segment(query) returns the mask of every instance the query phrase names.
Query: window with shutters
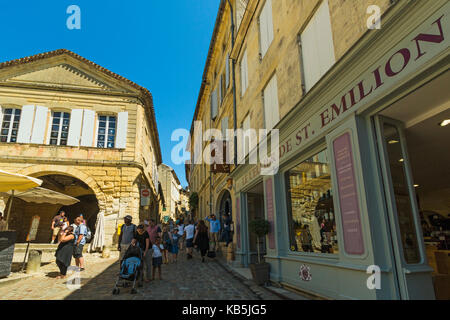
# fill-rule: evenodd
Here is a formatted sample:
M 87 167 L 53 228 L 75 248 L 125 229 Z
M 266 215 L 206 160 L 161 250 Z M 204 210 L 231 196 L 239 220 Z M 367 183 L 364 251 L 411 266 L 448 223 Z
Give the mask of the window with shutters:
M 228 117 L 224 117 L 222 120 L 221 125 L 222 136 L 222 140 L 228 140 L 227 137 L 228 121 Z
M 230 64 L 230 57 L 229 52 L 226 57 L 226 64 L 225 62 L 226 67 L 226 71 L 225 75 L 226 79 L 226 85 L 225 83 L 226 88 L 229 88 L 230 82 L 230 69 L 231 71 Z
M 52 123 L 50 137 L 50 145 L 57 145 L 66 146 L 68 138 L 70 122 L 70 113 L 66 112 L 52 112 Z
M 263 8 L 260 14 L 259 21 L 260 36 L 260 40 L 261 58 L 263 58 L 267 52 L 273 40 L 274 36 L 272 9 L 272 0 L 266 0 Z
M 277 124 L 279 120 L 279 107 L 278 98 L 277 79 L 275 74 L 269 82 L 264 90 L 263 94 L 264 106 L 264 114 L 265 128 L 269 130 L 273 128 Z
M 218 102 L 217 87 L 212 93 L 210 97 L 211 102 L 211 119 L 214 120 L 216 119 L 218 112 Z M 206 125 L 206 122 L 205 123 Z M 205 129 L 206 131 L 206 128 Z
M 97 146 L 99 148 L 115 148 L 116 130 L 117 116 L 110 116 L 100 115 L 98 119 L 98 123 Z
M 250 119 L 251 121 L 250 115 L 248 115 L 243 122 L 242 127 L 244 131 L 244 142 L 243 140 L 244 146 L 244 157 L 249 153 L 250 145 L 250 140 L 249 142 L 250 137 L 245 136 L 245 132 L 249 132 L 247 131 L 250 130 Z
M 221 79 L 220 86 L 221 84 L 221 103 L 223 103 L 223 101 L 226 95 L 226 83 L 225 74 L 222 74 Z
M 247 5 L 249 0 L 236 0 L 236 31 L 238 31 L 240 27 L 241 23 L 245 13 Z
M 247 89 L 248 85 L 248 65 L 247 54 L 247 50 L 245 50 L 242 58 L 240 67 L 241 71 L 241 96 L 243 97 Z
M 331 67 L 335 62 L 335 57 L 328 1 L 324 1 L 315 14 L 302 33 L 300 39 L 301 46 L 302 68 L 305 90 L 309 91 Z
M 19 127 L 21 113 L 21 109 L 9 108 L 3 110 L 3 117 L 1 123 L 1 129 L 0 142 L 14 143 L 17 142 L 18 129 Z

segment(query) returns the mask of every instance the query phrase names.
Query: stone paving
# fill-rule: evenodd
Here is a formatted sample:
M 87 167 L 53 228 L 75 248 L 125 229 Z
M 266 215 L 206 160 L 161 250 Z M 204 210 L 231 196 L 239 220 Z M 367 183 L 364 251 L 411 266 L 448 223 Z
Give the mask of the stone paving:
M 182 252 L 177 263 L 162 266 L 162 280 L 157 280 L 145 283 L 143 288 L 138 288 L 138 294 L 130 294 L 131 288 L 120 288 L 120 295 L 112 295 L 112 291 L 119 269 L 117 258 L 103 259 L 94 255 L 85 255 L 87 260 L 86 270 L 81 273 L 81 288 L 77 290 L 70 290 L 66 285 L 66 280 L 59 280 L 54 278 L 58 273 L 58 269 L 54 263 L 43 266 L 40 274 L 0 288 L 0 300 L 130 300 L 238 300 L 281 299 L 277 296 L 267 293 L 263 296 L 252 290 L 248 286 L 224 269 L 218 262 L 209 259 L 206 263 L 202 263 L 196 255 L 193 260 L 187 260 Z

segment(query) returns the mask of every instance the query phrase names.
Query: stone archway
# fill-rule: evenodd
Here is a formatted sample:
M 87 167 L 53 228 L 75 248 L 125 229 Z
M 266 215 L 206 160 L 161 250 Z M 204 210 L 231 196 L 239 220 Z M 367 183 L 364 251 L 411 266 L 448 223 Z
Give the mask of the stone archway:
M 232 207 L 232 200 L 231 195 L 229 191 L 225 189 L 221 193 L 221 195 L 217 198 L 219 199 L 217 203 L 216 209 L 217 209 L 218 217 L 220 220 L 222 224 L 223 221 L 223 217 L 226 213 L 230 214 L 230 215 L 233 220 Z
M 38 214 L 41 218 L 36 242 L 45 243 L 49 243 L 51 238 L 51 222 L 54 215 L 61 209 L 66 210 L 71 224 L 75 217 L 82 213 L 87 221 L 90 228 L 94 233 L 97 215 L 106 205 L 106 201 L 105 196 L 94 179 L 83 172 L 72 167 L 51 166 L 45 165 L 37 165 L 22 170 L 18 173 L 40 178 L 43 182 L 42 187 L 54 190 L 81 200 L 77 204 L 70 206 L 43 204 L 27 203 L 19 199 L 15 199 L 13 204 L 10 223 L 18 233 L 17 242 L 24 242 L 31 222 L 31 217 Z

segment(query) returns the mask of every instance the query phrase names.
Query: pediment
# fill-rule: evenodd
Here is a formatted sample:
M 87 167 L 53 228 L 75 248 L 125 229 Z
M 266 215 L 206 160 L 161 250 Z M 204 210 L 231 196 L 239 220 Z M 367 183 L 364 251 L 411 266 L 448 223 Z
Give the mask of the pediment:
M 40 86 L 86 89 L 97 89 L 109 91 L 114 89 L 112 86 L 77 68 L 68 64 L 64 63 L 55 66 L 51 66 L 40 70 L 23 70 L 26 72 L 3 81 L 7 82 L 31 86 Z

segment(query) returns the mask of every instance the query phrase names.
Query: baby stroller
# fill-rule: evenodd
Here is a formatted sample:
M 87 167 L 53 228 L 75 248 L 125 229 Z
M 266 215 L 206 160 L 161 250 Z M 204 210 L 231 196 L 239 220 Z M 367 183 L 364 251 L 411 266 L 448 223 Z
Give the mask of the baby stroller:
M 128 281 L 133 282 L 131 294 L 137 294 L 136 285 L 137 280 L 138 282 L 138 286 L 142 288 L 143 278 L 143 256 L 142 251 L 138 245 L 130 245 L 120 262 L 121 270 L 119 275 L 116 281 L 112 294 L 117 296 L 120 292 L 120 289 L 118 288 L 120 280 L 123 280 L 122 285 L 124 287 L 128 287 Z

